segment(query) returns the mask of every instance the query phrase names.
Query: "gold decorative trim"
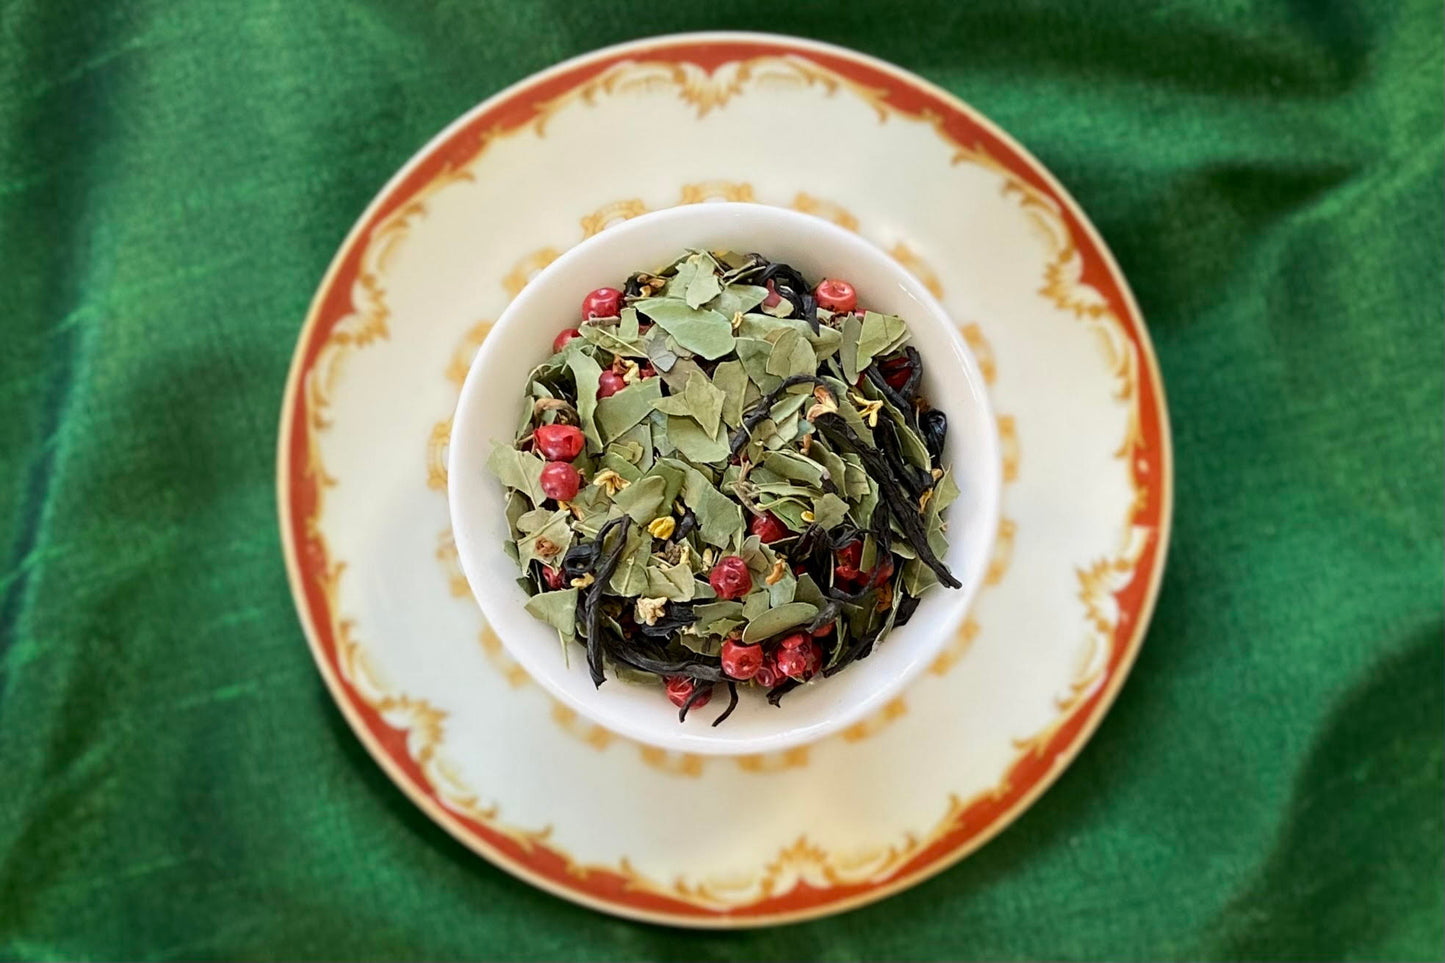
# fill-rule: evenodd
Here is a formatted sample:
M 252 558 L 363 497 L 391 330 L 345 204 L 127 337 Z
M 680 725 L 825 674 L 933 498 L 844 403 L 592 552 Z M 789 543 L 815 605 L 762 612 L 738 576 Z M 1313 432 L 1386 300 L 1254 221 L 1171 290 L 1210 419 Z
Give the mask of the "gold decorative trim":
M 563 110 L 580 101 L 591 106 L 601 94 L 610 96 L 638 91 L 675 90 L 682 101 L 696 109 L 698 118 L 724 106 L 750 82 L 763 86 L 803 88 L 820 84 L 829 96 L 842 89 L 853 93 L 874 109 L 882 122 L 888 118 L 891 106 L 887 104 L 885 91 L 865 86 L 802 57 L 769 55 L 722 64 L 711 70 L 689 63 L 637 60 L 622 61 L 593 78 L 538 106 L 538 116 L 531 126 L 538 136 L 546 136 L 547 125 Z
M 1015 421 L 1013 415 L 997 415 L 997 428 L 1000 445 L 1003 481 L 1008 484 L 1017 480 L 1021 456 Z
M 535 275 L 559 257 L 561 252 L 551 247 L 543 247 L 523 256 L 503 278 L 501 283 L 511 299 L 519 294 Z
M 896 720 L 906 714 L 907 708 L 906 702 L 900 697 L 891 700 L 876 713 L 843 730 L 841 734 L 842 739 L 847 742 L 859 742 L 874 736 Z
M 935 675 L 945 675 L 967 654 L 980 630 L 978 623 L 969 615 L 960 627 L 951 643 L 932 661 L 929 671 Z
M 798 211 L 826 219 L 849 231 L 858 232 L 860 223 L 853 214 L 838 204 L 815 197 L 805 192 L 798 192 L 794 198 L 790 207 Z
M 447 453 L 451 428 L 451 418 L 435 423 L 428 438 L 426 451 L 427 481 L 428 488 L 445 492 L 447 485 Z
M 493 320 L 482 320 L 473 325 L 466 333 L 454 350 L 446 370 L 446 376 L 458 389 L 462 387 L 474 357 L 494 325 Z
M 889 252 L 891 256 L 919 279 L 934 297 L 941 300 L 943 296 L 943 289 L 937 274 L 925 261 L 903 242 L 897 242 Z M 990 380 L 985 376 L 986 384 Z
M 682 186 L 680 204 L 686 205 L 715 200 L 731 202 L 754 202 L 755 198 L 752 185 L 748 183 L 723 180 L 714 180 Z
M 584 239 L 594 236 L 612 224 L 630 219 L 648 212 L 646 204 L 639 199 L 634 198 L 609 203 L 580 219 Z
M 961 328 L 962 336 L 972 352 L 987 385 L 992 386 L 996 380 L 997 374 L 995 357 L 990 343 L 983 334 L 978 324 L 970 323 Z

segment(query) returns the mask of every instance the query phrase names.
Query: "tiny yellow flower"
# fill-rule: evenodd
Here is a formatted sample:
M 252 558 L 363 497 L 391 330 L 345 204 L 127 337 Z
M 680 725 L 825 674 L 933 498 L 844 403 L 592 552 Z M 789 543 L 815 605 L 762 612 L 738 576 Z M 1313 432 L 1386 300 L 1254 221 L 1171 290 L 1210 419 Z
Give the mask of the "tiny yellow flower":
M 631 483 L 612 469 L 602 469 L 593 478 L 592 483 L 600 487 L 610 496 L 615 496 L 617 492 L 627 487 Z
M 670 516 L 665 516 L 654 519 L 647 527 L 647 531 L 656 538 L 667 539 L 671 537 L 674 532 L 676 525 L 675 519 Z
M 638 597 L 635 607 L 636 620 L 649 626 L 654 625 L 663 614 L 667 599 L 663 597 L 652 598 L 646 597 Z

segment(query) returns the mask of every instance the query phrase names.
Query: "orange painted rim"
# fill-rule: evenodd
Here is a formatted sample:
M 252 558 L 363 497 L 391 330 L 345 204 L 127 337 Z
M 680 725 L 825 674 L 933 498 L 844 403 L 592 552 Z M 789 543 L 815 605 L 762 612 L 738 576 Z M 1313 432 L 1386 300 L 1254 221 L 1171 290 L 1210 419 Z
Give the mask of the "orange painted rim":
M 987 119 L 949 93 L 882 61 L 842 48 L 789 37 L 740 33 L 705 33 L 660 37 L 606 48 L 560 64 L 508 88 L 464 115 L 419 151 L 377 195 L 341 245 L 312 302 L 293 358 L 282 407 L 278 455 L 278 500 L 284 557 L 300 620 L 324 680 L 355 733 L 394 782 L 437 823 L 470 848 L 513 875 L 564 898 L 611 914 L 671 925 L 720 928 L 767 925 L 816 918 L 867 904 L 913 885 L 956 863 L 1005 828 L 1051 785 L 1087 741 L 1116 696 L 1140 648 L 1157 596 L 1167 551 L 1172 512 L 1172 456 L 1167 410 L 1156 358 L 1138 307 L 1113 257 L 1076 203 L 1037 160 Z M 390 725 L 342 678 L 324 584 L 328 560 L 312 525 L 319 502 L 319 480 L 307 473 L 309 434 L 306 400 L 299 389 L 336 322 L 352 310 L 351 293 L 366 242 L 377 225 L 443 171 L 463 165 L 483 149 L 490 134 L 528 124 L 537 116 L 538 106 L 642 53 L 650 60 L 689 63 L 710 71 L 727 62 L 753 57 L 787 55 L 806 59 L 877 91 L 900 113 L 931 117 L 953 140 L 981 145 L 1012 172 L 1057 202 L 1083 262 L 1082 282 L 1097 289 L 1121 322 L 1143 361 L 1139 375 L 1140 443 L 1131 468 L 1142 494 L 1131 521 L 1155 533 L 1135 564 L 1135 577 L 1115 595 L 1121 614 L 1101 686 L 1074 707 L 1036 751 L 1019 758 L 1003 778 L 1004 792 L 976 800 L 959 812 L 950 829 L 883 880 L 821 888 L 803 882 L 789 892 L 720 911 L 630 887 L 628 879 L 604 869 L 578 870 L 561 854 L 540 843 L 523 843 L 446 808 L 406 748 L 406 731 Z

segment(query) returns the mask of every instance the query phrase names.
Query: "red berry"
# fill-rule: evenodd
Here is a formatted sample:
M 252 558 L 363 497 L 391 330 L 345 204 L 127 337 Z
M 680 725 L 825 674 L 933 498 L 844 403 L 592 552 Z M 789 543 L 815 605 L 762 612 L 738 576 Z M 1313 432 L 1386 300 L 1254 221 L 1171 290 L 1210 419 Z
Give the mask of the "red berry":
M 811 641 L 808 635 L 802 632 L 797 632 L 784 637 L 780 642 L 781 650 L 787 651 L 801 649 L 806 647 L 812 645 Z
M 782 676 L 778 669 L 774 658 L 768 657 L 753 676 L 753 681 L 765 688 L 772 688 L 781 681 Z
M 619 315 L 623 296 L 621 291 L 608 287 L 603 287 L 594 290 L 585 297 L 582 303 L 582 317 L 586 320 L 615 317 Z
M 823 279 L 815 289 L 814 294 L 820 306 L 834 312 L 850 312 L 857 306 L 857 294 L 852 285 L 845 281 L 837 279 Z
M 622 390 L 626 385 L 622 376 L 610 370 L 605 370 L 600 376 L 597 394 L 598 399 L 609 397 Z
M 912 363 L 904 354 L 878 363 L 878 367 L 884 378 L 885 382 L 896 390 L 901 390 L 908 380 L 912 372 Z
M 564 348 L 566 344 L 572 340 L 581 336 L 580 330 L 576 328 L 568 328 L 561 331 L 554 340 L 553 347 L 554 353 L 559 352 Z
M 558 590 L 564 588 L 564 574 L 559 568 L 552 566 L 543 566 L 543 573 L 544 580 L 549 589 Z
M 539 426 L 534 433 L 534 439 L 537 450 L 547 459 L 553 461 L 571 461 L 579 455 L 585 446 L 585 439 L 581 430 L 576 426 L 557 424 Z
M 823 638 L 830 634 L 834 628 L 834 622 L 829 622 L 812 631 L 813 638 Z
M 762 647 L 755 644 L 749 645 L 729 640 L 724 642 L 721 648 L 721 664 L 724 672 L 733 679 L 746 680 L 753 678 L 763 666 L 765 659 Z
M 639 368 L 639 378 L 645 380 L 656 376 L 656 371 L 651 364 L 642 364 Z
M 695 689 L 695 682 L 690 678 L 683 676 L 671 676 L 666 678 L 666 695 L 674 705 L 681 707 L 687 704 Z M 705 705 L 711 698 L 710 690 L 692 703 L 693 708 L 699 708 Z
M 753 517 L 750 524 L 750 533 L 758 536 L 763 543 L 770 543 L 789 536 L 789 531 L 785 524 L 771 512 L 765 512 Z
M 806 681 L 816 670 L 818 659 L 809 649 L 803 648 L 796 649 L 781 649 L 777 655 L 777 666 L 780 673 L 787 677 L 800 681 Z
M 776 307 L 784 299 L 776 292 L 774 281 L 770 279 L 765 282 L 768 293 L 765 297 L 762 303 L 763 307 L 768 308 Z
M 547 497 L 560 501 L 569 501 L 576 497 L 581 485 L 581 477 L 577 470 L 570 463 L 559 461 L 553 461 L 545 464 L 540 477 L 540 486 Z
M 861 541 L 854 541 L 836 552 L 834 572 L 837 579 L 847 582 L 857 581 L 863 574 L 859 567 L 861 559 L 862 547 Z
M 720 558 L 710 572 L 709 582 L 719 599 L 730 600 L 745 596 L 752 588 L 752 579 L 744 559 L 736 555 L 731 555 Z
M 869 583 L 873 586 L 880 585 L 894 574 L 894 564 L 891 553 L 887 553 L 875 566 L 869 574 Z

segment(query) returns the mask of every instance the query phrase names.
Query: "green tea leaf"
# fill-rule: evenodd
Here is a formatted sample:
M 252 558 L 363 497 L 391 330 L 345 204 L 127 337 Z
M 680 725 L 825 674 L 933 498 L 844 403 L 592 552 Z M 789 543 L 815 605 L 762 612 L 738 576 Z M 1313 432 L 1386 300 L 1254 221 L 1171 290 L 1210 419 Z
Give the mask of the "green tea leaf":
M 661 563 L 647 567 L 648 586 L 644 594 L 650 597 L 664 597 L 674 601 L 690 601 L 694 596 L 695 583 L 694 574 L 689 566 L 682 564 L 669 565 Z
M 669 438 L 683 456 L 694 462 L 711 462 L 720 461 L 728 457 L 729 451 L 727 434 L 720 427 L 710 435 L 705 433 L 698 423 L 689 417 L 668 416 L 667 429 Z
M 827 493 L 813 500 L 814 523 L 825 529 L 830 529 L 841 523 L 848 516 L 849 506 L 843 499 L 832 493 Z
M 644 526 L 664 512 L 663 501 L 667 485 L 665 479 L 658 475 L 648 474 L 617 493 L 613 499 L 613 504 L 640 525 Z
M 649 583 L 647 572 L 652 537 L 642 526 L 635 526 L 629 535 L 618 565 L 608 583 L 608 588 L 612 594 L 627 596 L 637 596 L 643 594 Z
M 545 463 L 541 457 L 531 452 L 520 452 L 508 445 L 495 443 L 486 466 L 509 488 L 521 491 L 535 504 L 541 504 L 547 498 L 540 485 L 540 476 Z
M 706 377 L 705 373 L 699 364 L 689 358 L 679 358 L 668 372 L 661 375 L 662 380 L 673 396 L 680 395 L 685 389 L 687 383 L 694 374 L 701 374 Z
M 866 367 L 866 362 L 861 362 L 858 349 L 862 330 L 862 322 L 855 314 L 849 314 L 842 324 L 839 357 L 843 372 L 844 380 L 850 385 L 856 383 L 862 367 Z
M 613 471 L 629 482 L 636 481 L 643 473 L 630 461 L 613 446 L 602 457 L 598 464 L 600 469 Z M 590 486 L 583 490 L 592 490 Z
M 719 635 L 705 634 L 695 634 L 684 632 L 679 637 L 680 643 L 686 648 L 698 654 L 708 656 L 717 656 L 720 652 L 723 640 Z M 718 624 L 727 624 L 727 620 L 724 620 Z
M 867 311 L 863 319 L 858 340 L 856 366 L 859 371 L 868 367 L 876 356 L 883 354 L 894 348 L 896 342 L 900 344 L 907 338 L 908 331 L 906 323 L 896 316 Z
M 713 271 L 710 262 L 700 267 L 688 283 L 684 297 L 688 306 L 695 309 L 714 299 L 721 292 L 721 285 Z
M 667 298 L 649 298 L 636 302 L 636 308 L 675 338 L 680 345 L 709 360 L 720 358 L 733 350 L 734 342 L 729 319 L 714 311 L 704 308 L 691 308 L 684 301 Z
M 770 603 L 770 596 L 765 587 L 753 590 L 744 600 L 742 617 L 750 621 L 759 617 L 768 611 Z
M 617 326 L 600 324 L 588 322 L 581 325 L 579 330 L 584 340 L 608 352 L 628 357 L 641 358 L 647 357 L 646 349 L 640 337 L 626 338 L 620 336 Z
M 934 493 L 929 502 L 929 510 L 935 514 L 940 514 L 954 502 L 960 493 L 951 469 L 945 469 L 944 473 L 935 484 Z
M 539 509 L 520 517 L 518 526 L 522 533 L 517 542 L 520 561 L 524 568 L 531 560 L 536 559 L 547 565 L 555 565 L 572 543 L 573 535 L 570 512 L 563 510 L 553 512 Z
M 654 462 L 652 428 L 648 420 L 645 420 L 612 439 L 609 450 L 615 450 L 630 460 L 643 472 L 650 470 Z M 634 450 L 638 456 L 635 460 L 631 457 Z
M 774 451 L 766 455 L 762 462 L 763 467 L 783 478 L 803 483 L 814 488 L 820 488 L 825 470 L 821 464 L 796 452 L 786 451 Z
M 736 360 L 729 360 L 718 364 L 713 373 L 712 382 L 717 389 L 722 392 L 724 399 L 721 411 L 721 420 L 730 428 L 735 429 L 741 425 L 748 382 L 748 376 L 741 362 Z
M 693 511 L 697 519 L 699 533 L 705 543 L 724 548 L 742 531 L 744 526 L 741 509 L 738 503 L 724 495 L 693 467 L 686 470 L 682 497 L 685 504 Z
M 702 370 L 698 369 L 690 373 L 683 392 L 662 398 L 654 403 L 654 410 L 661 411 L 669 415 L 691 417 L 709 437 L 717 433 L 726 396 L 713 384 Z
M 813 444 L 809 454 L 824 466 L 827 479 L 832 481 L 836 488 L 841 492 L 848 494 L 846 487 L 846 468 L 843 459 L 836 453 L 824 446 L 815 435 Z
M 657 378 L 648 378 L 628 386 L 615 394 L 598 402 L 596 413 L 596 423 L 604 443 L 609 443 L 621 434 L 639 423 L 647 416 L 656 400 L 661 397 L 661 384 Z
M 595 452 L 604 446 L 595 421 L 595 414 L 598 402 L 597 395 L 601 372 L 601 368 L 593 358 L 579 350 L 567 354 L 567 364 L 574 376 L 577 395 L 576 407 L 590 448 Z
M 732 600 L 719 601 L 696 605 L 693 610 L 699 634 L 725 634 L 725 630 L 721 630 L 715 626 L 720 621 L 742 621 L 743 604 Z
M 726 285 L 714 299 L 707 303 L 707 307 L 730 319 L 737 313 L 746 314 L 762 302 L 768 294 L 766 287 L 734 283 Z
M 809 603 L 821 608 L 825 604 L 826 600 L 821 589 L 811 575 L 805 573 L 798 578 L 795 593 L 795 600 Z
M 575 638 L 575 621 L 578 591 L 575 587 L 562 590 L 543 592 L 531 597 L 525 605 L 526 612 L 554 627 L 566 639 Z
M 743 633 L 743 642 L 748 643 L 760 642 L 810 622 L 819 610 L 817 606 L 806 602 L 793 602 L 767 610 L 750 620 Z
M 773 351 L 773 345 L 766 341 L 758 339 L 738 338 L 735 343 L 737 355 L 752 382 L 763 392 L 771 391 L 780 384 L 782 379 L 767 372 L 768 361 Z
M 774 343 L 774 349 L 765 366 L 765 372 L 783 378 L 803 374 L 811 375 L 816 372 L 817 364 L 816 356 L 807 340 L 795 330 L 787 329 L 780 334 Z
M 671 372 L 679 360 L 679 356 L 668 345 L 668 339 L 658 338 L 646 338 L 645 345 L 647 356 L 658 371 L 664 374 Z
M 638 340 L 640 333 L 640 322 L 635 308 L 625 306 L 620 312 L 619 321 L 616 334 L 622 339 L 630 342 Z

